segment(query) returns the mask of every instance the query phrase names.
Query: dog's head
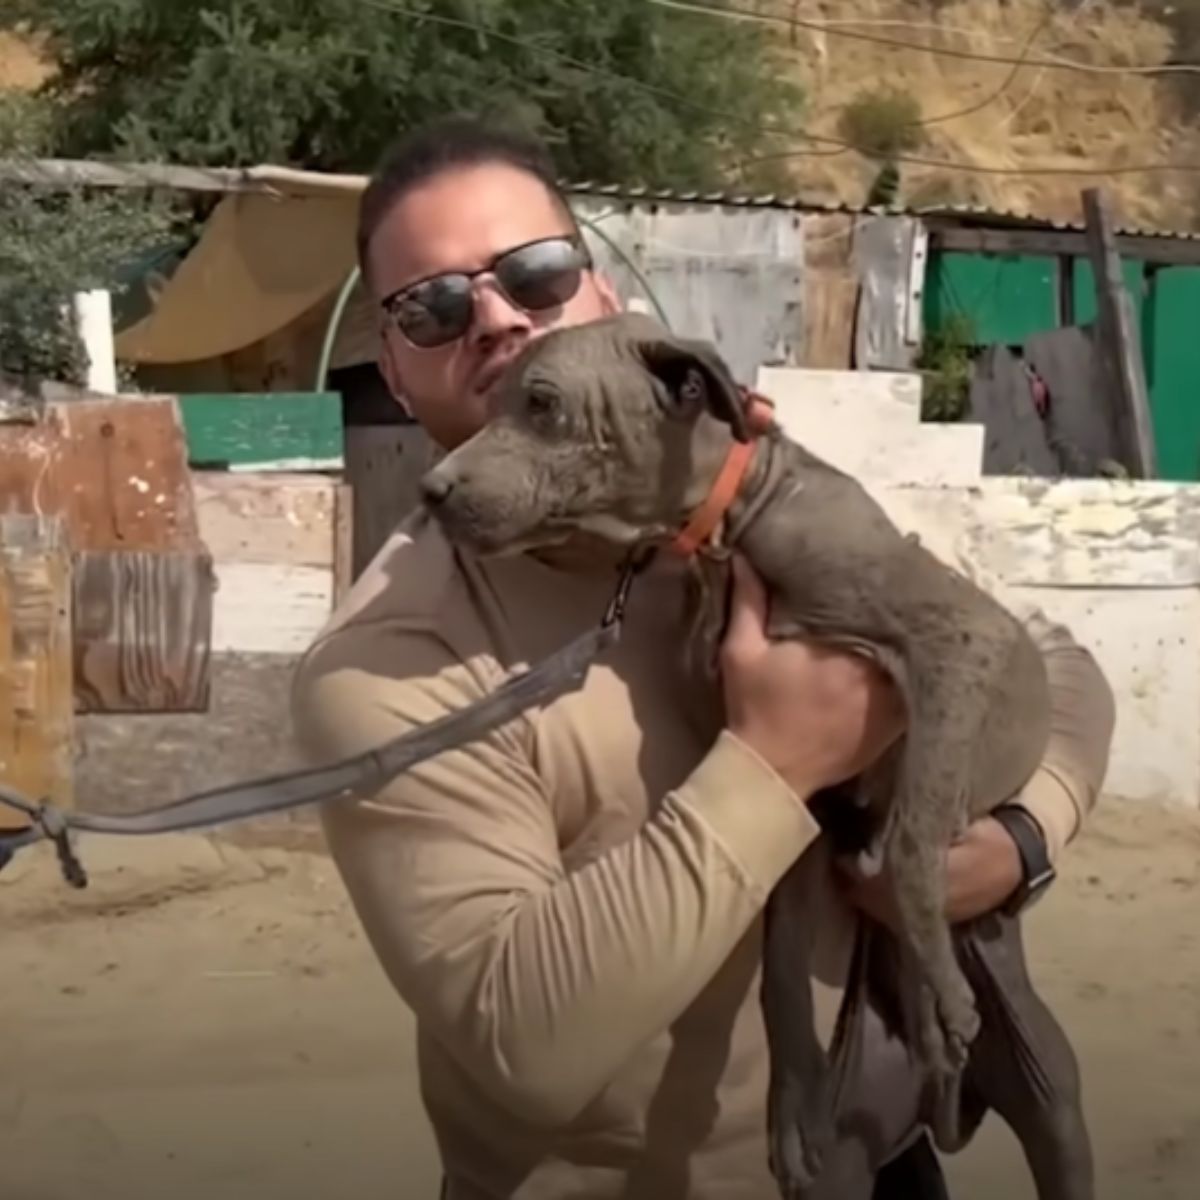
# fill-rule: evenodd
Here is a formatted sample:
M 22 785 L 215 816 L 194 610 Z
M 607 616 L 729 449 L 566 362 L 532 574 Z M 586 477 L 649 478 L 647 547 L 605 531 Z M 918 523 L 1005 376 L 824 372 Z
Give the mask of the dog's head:
M 705 342 L 677 338 L 658 322 L 642 314 L 623 314 L 551 333 L 530 344 L 512 364 L 497 389 L 492 418 L 483 430 L 448 454 L 422 480 L 422 499 L 452 540 L 483 554 L 511 553 L 565 541 L 579 530 L 624 546 L 673 534 L 706 494 L 732 439 L 749 439 L 740 391 L 715 348 Z

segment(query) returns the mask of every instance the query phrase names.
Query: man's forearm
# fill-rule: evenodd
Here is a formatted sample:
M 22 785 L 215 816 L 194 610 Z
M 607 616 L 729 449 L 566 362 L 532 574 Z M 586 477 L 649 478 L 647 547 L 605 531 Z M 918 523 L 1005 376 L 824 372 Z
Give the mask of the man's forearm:
M 1115 724 L 1115 701 L 1111 687 L 1093 655 L 1077 643 L 1066 628 L 1036 612 L 1027 625 L 1044 655 L 1050 689 L 1051 731 L 1041 767 L 1015 800 L 1036 819 L 1045 838 L 1048 856 L 1053 864 L 1078 832 L 1094 808 L 1106 776 Z

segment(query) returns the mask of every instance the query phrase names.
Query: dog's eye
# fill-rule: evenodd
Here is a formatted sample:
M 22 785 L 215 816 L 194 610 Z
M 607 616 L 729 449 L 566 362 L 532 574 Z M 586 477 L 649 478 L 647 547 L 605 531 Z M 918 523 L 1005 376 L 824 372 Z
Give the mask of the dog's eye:
M 555 389 L 546 385 L 534 384 L 529 389 L 527 396 L 527 407 L 529 412 L 534 415 L 547 415 L 556 411 L 559 403 L 559 396 Z

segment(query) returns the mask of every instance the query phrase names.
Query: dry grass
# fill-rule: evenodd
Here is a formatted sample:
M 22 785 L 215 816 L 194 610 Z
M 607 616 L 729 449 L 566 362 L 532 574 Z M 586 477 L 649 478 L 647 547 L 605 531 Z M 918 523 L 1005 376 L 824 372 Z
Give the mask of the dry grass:
M 34 45 L 10 33 L 0 31 L 0 89 L 32 90 L 52 74 L 52 67 L 39 53 Z
M 912 92 L 927 120 L 982 105 L 976 112 L 927 125 L 923 156 L 1006 170 L 1035 164 L 1076 168 L 1089 163 L 1128 164 L 1168 160 L 1200 162 L 1200 133 L 1183 118 L 1178 94 L 1169 77 L 1096 75 L 1020 67 L 1010 80 L 1011 66 L 951 58 L 802 30 L 779 35 L 809 91 L 809 128 L 836 137 L 839 113 L 869 82 Z M 1007 176 L 948 171 L 911 165 L 904 168 L 901 198 L 908 203 L 971 202 L 1065 218 L 1080 215 L 1079 189 L 1101 183 L 1109 188 L 1122 221 L 1160 228 L 1190 228 L 1200 224 L 1194 203 L 1200 181 L 1195 174 L 1098 175 L 1069 177 Z M 822 0 L 798 8 L 789 0 L 759 0 L 758 9 L 825 22 L 882 36 L 1017 58 L 1046 13 L 1044 0 L 960 0 L 938 5 L 912 0 Z M 1132 10 L 1092 0 L 1073 10 L 1060 10 L 1034 39 L 1031 57 L 1053 54 L 1101 65 L 1158 64 L 1167 58 L 1172 37 L 1163 26 Z M 871 166 L 848 154 L 795 160 L 795 180 L 806 196 L 857 202 L 864 197 L 873 175 Z

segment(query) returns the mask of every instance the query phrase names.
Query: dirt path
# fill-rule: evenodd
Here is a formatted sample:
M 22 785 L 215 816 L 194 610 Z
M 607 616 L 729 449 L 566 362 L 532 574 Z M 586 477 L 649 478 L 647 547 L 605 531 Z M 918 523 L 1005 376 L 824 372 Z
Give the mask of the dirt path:
M 4 956 L 0 1001 L 0 1193 L 6 1200 L 330 1200 L 339 1193 L 358 1200 L 434 1200 L 437 1165 L 415 1088 L 410 1017 L 383 979 L 357 929 L 329 863 L 319 855 L 183 838 L 86 843 L 94 887 L 84 894 L 65 891 L 46 855 L 0 874 L 0 911 Z M 1200 893 L 1200 816 L 1111 805 L 1072 853 L 1065 880 L 1030 920 L 1030 948 L 1037 977 L 1072 1032 L 1082 1055 L 1104 1200 L 1179 1200 L 1194 1196 L 1200 1171 L 1200 966 L 1196 903 Z M 956 1200 L 1018 1200 L 1032 1193 L 1008 1131 L 990 1124 L 951 1169 Z

